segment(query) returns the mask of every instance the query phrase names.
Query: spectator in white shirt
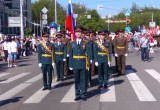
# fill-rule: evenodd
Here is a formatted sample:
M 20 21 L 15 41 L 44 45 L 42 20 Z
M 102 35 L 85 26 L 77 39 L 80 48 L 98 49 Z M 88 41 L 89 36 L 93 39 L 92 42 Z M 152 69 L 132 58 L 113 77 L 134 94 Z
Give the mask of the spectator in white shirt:
M 7 45 L 8 51 L 8 67 L 12 67 L 12 63 L 11 52 L 11 41 L 12 41 L 10 37 L 9 36 Z
M 18 50 L 17 44 L 14 37 L 12 37 L 11 48 L 11 54 L 12 62 L 12 66 L 16 66 L 16 61 Z

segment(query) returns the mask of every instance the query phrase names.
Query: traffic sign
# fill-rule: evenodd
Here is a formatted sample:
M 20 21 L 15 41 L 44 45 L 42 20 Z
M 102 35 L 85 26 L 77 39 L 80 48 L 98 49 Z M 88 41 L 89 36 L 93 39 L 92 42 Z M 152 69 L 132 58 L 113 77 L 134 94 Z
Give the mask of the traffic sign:
M 45 25 L 47 24 L 47 20 L 42 20 L 42 24 Z
M 47 14 L 42 14 L 42 19 L 47 19 Z
M 41 10 L 43 13 L 47 13 L 48 11 L 49 10 L 45 7 Z
M 130 11 L 128 9 L 127 12 L 126 11 L 125 16 L 130 16 Z
M 131 32 L 131 29 L 128 25 L 125 29 L 125 32 Z
M 156 23 L 154 22 L 149 22 L 149 27 L 156 27 Z

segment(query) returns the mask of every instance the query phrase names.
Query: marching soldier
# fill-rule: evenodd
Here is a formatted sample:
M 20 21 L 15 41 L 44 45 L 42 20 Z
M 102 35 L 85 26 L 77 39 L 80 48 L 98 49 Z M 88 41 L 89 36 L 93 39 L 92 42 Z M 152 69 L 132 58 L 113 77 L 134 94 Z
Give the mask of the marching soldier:
M 92 30 L 88 31 L 90 32 L 90 37 L 92 44 L 91 42 L 92 46 L 91 44 L 92 52 L 92 57 L 91 70 L 91 74 L 92 76 L 98 74 L 96 73 L 97 71 L 96 72 L 97 68 L 95 66 L 94 56 L 93 47 L 94 42 L 97 40 L 96 37 L 96 33 Z
M 73 70 L 75 82 L 75 94 L 76 98 L 73 100 L 77 101 L 81 99 L 85 101 L 87 100 L 87 86 L 86 82 L 87 78 L 86 69 L 88 69 L 88 57 L 89 53 L 88 55 L 86 48 L 87 50 L 86 46 L 87 42 L 81 39 L 83 38 L 81 36 L 82 32 L 82 28 L 81 26 L 77 26 L 76 28 L 75 26 L 75 34 L 77 38 L 76 40 L 71 42 L 70 46 L 69 59 L 69 66 L 70 70 Z
M 120 29 L 119 32 L 119 37 L 115 38 L 115 40 L 114 44 L 115 48 L 114 47 L 115 51 L 115 57 L 117 57 L 118 65 L 118 75 L 124 75 L 125 74 L 125 70 L 126 56 L 128 56 L 128 44 L 127 39 L 128 38 L 124 37 L 124 30 Z
M 93 43 L 91 39 L 90 41 L 90 35 L 89 31 L 86 31 L 85 34 L 85 38 L 84 39 L 87 43 L 86 47 L 87 49 L 87 53 L 89 53 L 89 54 L 88 58 L 89 56 L 88 60 L 89 58 L 88 62 L 90 63 L 89 66 L 88 70 L 87 71 L 88 75 L 87 73 L 87 83 L 90 88 L 92 85 L 91 71 L 92 59 L 93 52 L 92 48 L 94 47 L 92 47 Z
M 54 55 L 56 67 L 57 73 L 57 81 L 63 81 L 64 79 L 64 63 L 66 60 L 66 43 L 64 42 L 62 42 L 62 34 L 61 33 L 57 33 L 56 38 L 57 36 L 57 42 L 55 43 L 54 50 Z
M 117 57 L 115 57 L 115 50 L 114 52 L 115 48 L 114 50 L 115 46 L 115 40 L 118 36 L 119 38 L 119 32 L 117 30 L 115 33 L 115 36 L 113 40 L 112 41 L 112 52 L 115 58 L 115 72 L 118 72 L 118 68 Z
M 67 54 L 67 58 L 65 64 L 64 70 L 64 74 L 67 78 L 67 75 L 72 74 L 72 72 L 73 71 L 69 70 L 69 49 L 71 41 L 71 35 L 72 34 L 68 33 L 66 35 L 66 46 Z
M 98 89 L 101 89 L 103 87 L 105 89 L 109 88 L 108 87 L 107 84 L 108 86 L 108 71 L 110 64 L 110 58 L 109 56 L 111 52 L 111 49 L 109 45 L 105 39 L 105 33 L 103 31 L 99 31 L 98 33 L 99 35 L 99 39 L 95 41 L 94 47 L 95 63 L 95 64 L 98 68 L 98 78 L 99 84 Z
M 54 46 L 53 44 L 49 42 L 49 35 L 47 34 L 43 34 L 43 40 L 38 46 L 38 60 L 39 66 L 42 70 L 43 78 L 43 82 L 44 88 L 41 90 L 48 90 L 46 89 L 50 90 L 52 89 L 51 85 L 52 81 L 52 71 L 54 67 L 53 51 Z

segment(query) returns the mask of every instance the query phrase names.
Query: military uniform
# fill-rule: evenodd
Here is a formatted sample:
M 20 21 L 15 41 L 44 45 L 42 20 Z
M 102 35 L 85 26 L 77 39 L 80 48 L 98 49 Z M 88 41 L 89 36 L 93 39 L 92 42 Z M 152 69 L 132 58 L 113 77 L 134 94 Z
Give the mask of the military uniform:
M 90 38 L 88 39 L 85 37 L 84 39 L 87 43 L 86 47 L 87 51 L 87 52 L 89 55 L 88 54 L 88 59 L 89 65 L 88 63 L 89 67 L 87 71 L 87 83 L 90 88 L 92 86 L 92 82 L 91 71 L 92 62 L 93 56 L 92 58 L 93 54 L 93 46 L 92 48 L 93 43 L 91 39 L 90 41 Z M 90 36 L 89 31 L 86 31 L 85 36 L 87 36 L 91 37 Z
M 63 81 L 64 79 L 64 61 L 66 61 L 66 46 L 65 42 L 59 41 L 58 40 L 55 44 L 54 49 L 54 57 L 56 66 L 57 74 L 57 81 L 61 81 L 59 80 Z M 61 39 L 62 35 L 63 34 L 57 34 L 56 36 Z
M 90 55 L 86 52 L 88 52 L 86 47 L 87 43 L 87 42 L 81 39 L 77 39 L 77 40 L 71 42 L 70 46 L 69 59 L 69 65 L 70 69 L 73 69 L 74 76 L 75 82 L 75 97 L 76 95 L 75 101 L 80 100 L 78 99 L 86 100 L 87 98 L 87 83 L 86 85 L 87 77 L 86 70 L 88 67 L 88 57 L 86 56 Z M 82 32 L 82 28 L 80 27 L 76 27 L 75 30 L 75 32 L 80 31 L 78 32 Z
M 98 66 L 98 77 L 99 85 L 98 87 L 99 89 L 103 87 L 106 88 L 107 88 L 108 80 L 108 73 L 109 65 L 108 65 L 110 62 L 110 58 L 109 56 L 111 52 L 111 49 L 109 45 L 106 40 L 97 39 L 99 40 L 95 41 L 94 46 L 94 51 L 95 61 L 95 65 Z M 104 33 L 105 32 L 101 31 L 100 30 L 99 35 L 104 35 Z
M 52 72 L 53 68 L 52 66 L 54 63 L 53 55 L 53 51 L 54 45 L 48 41 L 42 41 L 38 46 L 38 59 L 39 67 L 41 67 L 42 71 L 43 79 L 43 83 L 44 87 L 43 90 L 46 90 L 47 89 L 51 90 L 52 76 Z M 46 34 L 44 34 L 43 37 L 48 37 L 48 35 Z
M 126 56 L 129 54 L 127 54 L 128 52 L 128 45 L 127 38 L 122 35 L 118 36 L 120 37 L 115 38 L 115 44 L 114 42 L 115 46 L 114 44 L 115 48 L 114 47 L 115 51 L 115 56 L 117 57 L 118 65 L 118 74 L 120 75 L 124 75 L 125 71 Z M 123 33 L 124 31 L 123 30 L 119 30 L 119 33 Z
M 68 33 L 67 36 L 69 37 L 67 38 L 66 39 L 66 45 L 67 57 L 66 61 L 64 63 L 64 74 L 66 77 L 70 74 L 72 74 L 72 72 L 73 71 L 69 70 L 69 49 L 71 41 L 71 39 L 69 39 L 70 36 L 72 36 Z

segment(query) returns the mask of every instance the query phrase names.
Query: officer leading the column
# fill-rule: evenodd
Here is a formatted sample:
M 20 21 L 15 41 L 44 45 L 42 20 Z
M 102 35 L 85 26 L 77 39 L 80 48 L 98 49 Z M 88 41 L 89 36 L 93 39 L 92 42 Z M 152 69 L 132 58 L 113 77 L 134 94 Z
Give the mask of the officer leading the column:
M 82 28 L 81 26 L 77 26 L 76 28 L 75 26 L 75 33 L 76 37 L 77 37 L 75 41 L 72 41 L 70 45 L 69 56 L 69 66 L 70 70 L 73 70 L 75 82 L 75 96 L 76 96 L 74 100 L 77 101 L 81 99 L 85 101 L 87 100 L 87 77 L 86 70 L 88 67 L 88 55 L 90 54 L 87 54 L 86 45 L 88 43 L 83 40 L 82 39 Z

